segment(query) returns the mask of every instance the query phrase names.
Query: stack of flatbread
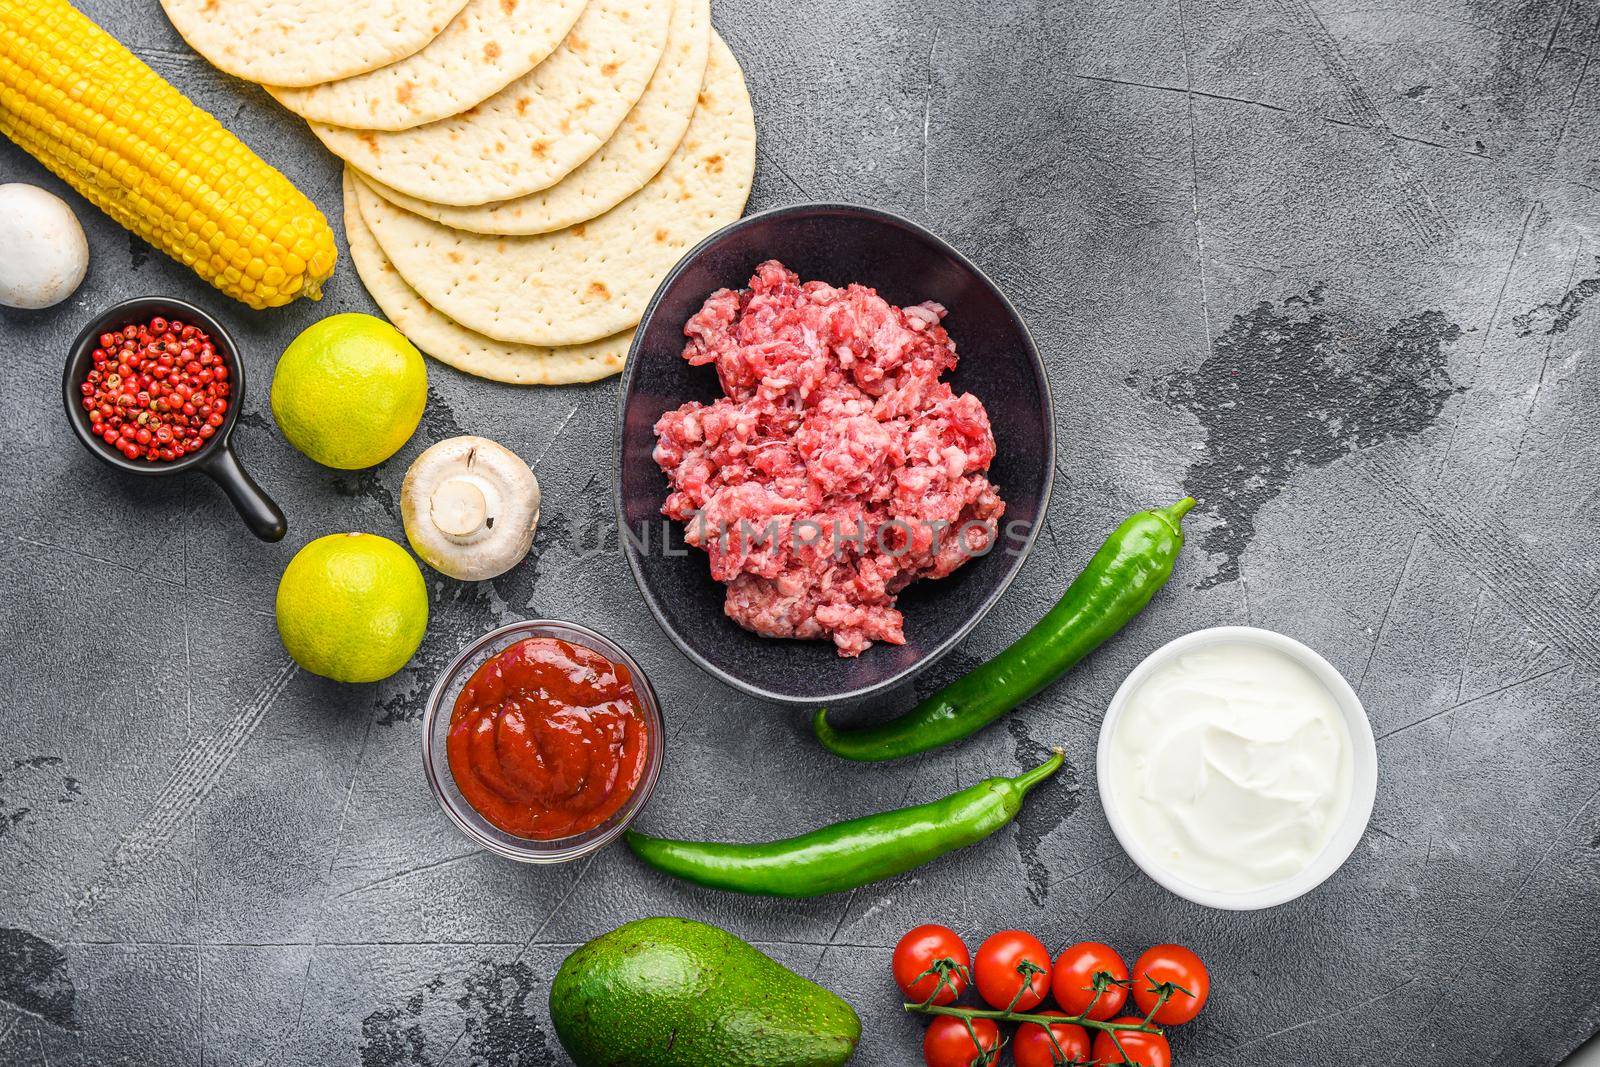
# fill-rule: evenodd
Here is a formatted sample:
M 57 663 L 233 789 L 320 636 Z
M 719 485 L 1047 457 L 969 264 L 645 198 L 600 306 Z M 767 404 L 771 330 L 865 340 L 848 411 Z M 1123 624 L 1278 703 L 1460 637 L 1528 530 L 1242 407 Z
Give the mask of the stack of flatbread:
M 755 129 L 742 71 L 710 22 L 710 0 L 161 0 L 185 40 L 222 70 L 264 84 L 279 102 L 307 119 L 318 138 L 344 161 L 345 232 L 359 275 L 384 313 L 425 352 L 464 371 L 503 382 L 551 384 L 594 380 L 619 371 L 640 316 L 661 279 L 691 245 L 742 213 L 754 170 Z

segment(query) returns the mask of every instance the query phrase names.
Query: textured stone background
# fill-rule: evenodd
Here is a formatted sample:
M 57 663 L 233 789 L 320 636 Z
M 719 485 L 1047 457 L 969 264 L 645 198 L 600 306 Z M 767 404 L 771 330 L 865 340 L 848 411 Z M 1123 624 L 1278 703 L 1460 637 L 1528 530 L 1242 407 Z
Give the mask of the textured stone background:
M 1600 69 L 1600 8 L 1588 0 L 1107 0 L 1094 3 L 717 0 L 716 21 L 747 68 L 763 138 L 752 209 L 811 198 L 861 201 L 908 213 L 964 248 L 1022 305 L 1051 364 L 1060 422 L 1059 482 L 1048 531 L 1003 604 L 942 669 L 945 677 L 1004 647 L 1039 616 L 1118 518 L 1187 489 L 1204 499 L 1176 579 L 1140 620 L 1048 694 L 962 748 L 891 767 L 854 767 L 821 756 L 795 716 L 743 699 L 700 676 L 647 619 L 619 556 L 593 546 L 607 513 L 614 385 L 522 392 L 434 367 L 425 427 L 394 461 L 362 475 L 321 470 L 282 442 L 265 411 L 264 387 L 281 346 L 320 315 L 373 308 L 346 261 L 321 302 L 256 315 L 223 299 L 72 196 L 94 248 L 88 283 L 62 308 L 2 317 L 9 460 L 0 466 L 8 692 L 0 734 L 0 1061 L 27 1064 L 544 1064 L 562 1062 L 545 1010 L 548 978 L 570 948 L 626 919 L 663 912 L 717 921 L 848 997 L 864 1016 L 863 1065 L 913 1063 L 920 1026 L 899 1012 L 886 972 L 889 947 L 910 924 L 942 920 L 971 938 L 1021 925 L 1055 946 L 1090 935 L 1130 952 L 1169 938 L 1191 943 L 1213 966 L 1213 1004 L 1173 1042 L 1183 1065 L 1556 1064 L 1600 1025 L 1600 727 L 1596 723 L 1600 491 Z M 931 796 L 1067 746 L 1073 769 L 1034 795 L 1019 824 L 968 852 L 883 884 L 811 903 L 732 899 L 657 878 L 616 847 L 571 867 L 527 869 L 473 851 L 439 813 L 420 775 L 417 717 L 434 672 L 470 637 L 500 622 L 538 614 L 603 628 L 636 652 L 661 691 L 672 734 L 666 774 L 642 825 L 654 830 L 755 839 Z M 1321 649 L 1359 688 L 1379 737 L 1381 787 L 1371 828 L 1347 866 L 1311 897 L 1262 914 L 1225 914 L 1183 904 L 1140 875 L 1114 842 L 1097 803 L 1092 755 L 1100 710 L 1126 671 L 1160 642 L 1204 625 L 1245 622 L 1282 630 Z M 537 461 L 547 504 L 536 560 L 491 584 L 431 581 L 435 620 L 414 665 L 384 685 L 343 688 L 295 670 L 279 647 L 270 610 L 277 576 L 298 545 L 349 528 L 401 536 L 394 500 L 407 464 L 428 443 L 459 431 L 492 435 Z M 57 405 L 62 347 L 92 311 L 142 292 L 178 294 L 217 310 L 245 344 L 253 386 L 236 442 L 292 519 L 282 545 L 255 543 L 202 479 L 150 483 L 114 477 L 74 443 Z M 86 0 L 92 14 L 338 217 L 338 170 L 295 118 L 189 53 L 151 0 Z M 0 178 L 63 187 L 10 145 L 1 145 Z

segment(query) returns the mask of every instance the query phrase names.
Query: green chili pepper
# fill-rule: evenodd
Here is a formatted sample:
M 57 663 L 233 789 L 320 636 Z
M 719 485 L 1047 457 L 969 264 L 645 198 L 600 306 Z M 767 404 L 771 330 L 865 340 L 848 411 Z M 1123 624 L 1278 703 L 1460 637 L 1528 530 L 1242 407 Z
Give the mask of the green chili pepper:
M 1166 508 L 1136 513 L 1122 523 L 1108 538 L 1059 601 L 1031 630 L 1006 650 L 923 701 L 907 713 L 880 725 L 853 731 L 838 731 L 827 722 L 825 708 L 817 712 L 812 727 L 822 745 L 837 755 L 860 761 L 879 761 L 917 754 L 967 737 L 1042 690 L 1124 626 L 1168 580 L 1183 541 L 1181 519 L 1196 503 L 1188 497 Z
M 643 861 L 671 875 L 712 888 L 785 897 L 808 897 L 848 890 L 896 875 L 982 839 L 1013 820 L 1027 791 L 1061 767 L 1065 755 L 1058 749 L 1044 764 L 1015 778 L 990 778 L 933 802 L 838 823 L 792 838 L 760 844 L 726 844 L 665 839 L 628 831 L 626 843 Z

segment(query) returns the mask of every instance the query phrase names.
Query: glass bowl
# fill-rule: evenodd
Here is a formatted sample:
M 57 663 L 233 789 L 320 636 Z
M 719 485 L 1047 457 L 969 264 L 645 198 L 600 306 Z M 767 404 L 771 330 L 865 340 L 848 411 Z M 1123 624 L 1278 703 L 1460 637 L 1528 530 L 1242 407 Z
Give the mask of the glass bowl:
M 588 856 L 619 836 L 648 801 L 663 762 L 665 733 L 657 697 L 643 671 L 627 652 L 601 634 L 575 623 L 538 619 L 509 624 L 482 635 L 466 647 L 449 664 L 431 690 L 422 721 L 422 756 L 426 777 L 445 814 L 476 844 L 510 860 L 531 863 L 560 863 Z M 498 828 L 477 812 L 462 795 L 450 769 L 446 745 L 455 701 L 476 668 L 517 641 L 538 637 L 553 638 L 586 647 L 627 668 L 645 718 L 649 749 L 641 781 L 628 801 L 603 823 L 579 834 L 562 838 L 542 840 L 519 837 Z

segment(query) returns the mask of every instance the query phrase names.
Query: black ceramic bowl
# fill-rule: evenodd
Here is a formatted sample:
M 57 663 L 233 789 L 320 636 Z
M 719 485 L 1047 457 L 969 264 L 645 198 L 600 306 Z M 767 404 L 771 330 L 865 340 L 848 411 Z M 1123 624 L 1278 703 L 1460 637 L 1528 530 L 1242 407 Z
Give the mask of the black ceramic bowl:
M 715 233 L 689 252 L 664 280 L 644 314 L 623 372 L 615 481 L 622 546 L 647 605 L 670 638 L 708 673 L 745 692 L 782 703 L 813 705 L 856 701 L 905 681 L 949 651 L 994 606 L 1030 551 L 1048 502 L 1054 473 L 1054 423 L 1046 370 L 1020 316 L 992 282 L 966 258 L 927 230 L 887 212 L 847 205 L 797 205 L 744 218 Z M 942 580 L 914 582 L 897 599 L 905 618 L 905 645 L 876 644 L 857 658 L 840 658 L 831 642 L 770 639 L 746 631 L 723 614 L 724 587 L 711 578 L 705 554 L 684 544 L 680 527 L 659 515 L 669 485 L 652 458 L 655 422 L 662 413 L 692 399 L 708 403 L 722 395 L 713 366 L 691 367 L 682 358 L 684 324 L 714 289 L 745 287 L 757 263 L 775 257 L 806 280 L 866 284 L 898 306 L 934 299 L 949 309 L 944 324 L 957 346 L 960 363 L 949 379 L 956 390 L 974 393 L 989 410 L 998 451 L 989 473 L 1008 504 L 999 546 Z M 1004 525 L 1020 521 L 1020 536 L 1006 539 Z
M 144 297 L 118 304 L 88 322 L 70 347 L 63 376 L 64 399 L 67 416 L 78 438 L 89 451 L 109 465 L 127 473 L 147 477 L 165 477 L 196 469 L 222 487 L 243 519 L 255 535 L 266 541 L 280 541 L 288 530 L 284 514 L 243 469 L 231 445 L 231 436 L 244 400 L 247 380 L 235 343 L 220 322 L 196 306 L 174 298 Z M 133 461 L 91 433 L 88 415 L 82 404 L 80 388 L 88 374 L 99 335 L 134 324 L 147 322 L 157 315 L 195 325 L 210 335 L 218 353 L 227 361 L 231 383 L 224 423 L 200 450 L 170 462 Z

